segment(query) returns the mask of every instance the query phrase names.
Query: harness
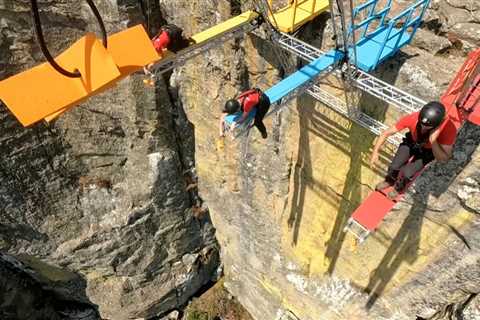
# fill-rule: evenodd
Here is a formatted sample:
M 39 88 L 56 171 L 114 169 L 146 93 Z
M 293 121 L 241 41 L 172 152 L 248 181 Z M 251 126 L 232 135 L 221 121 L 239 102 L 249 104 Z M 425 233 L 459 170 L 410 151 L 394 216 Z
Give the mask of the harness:
M 241 101 L 240 102 L 241 111 L 244 112 L 244 103 L 246 98 L 250 95 L 255 93 L 261 96 L 262 92 L 261 90 L 257 88 L 253 88 L 253 89 L 248 90 L 239 95 L 236 99 Z
M 412 132 L 408 132 L 406 135 L 406 143 L 414 150 L 420 152 L 426 144 L 428 141 L 430 134 L 435 128 L 430 129 L 425 133 L 422 134 L 421 122 L 417 121 L 416 128 L 417 138 L 416 142 L 413 138 Z

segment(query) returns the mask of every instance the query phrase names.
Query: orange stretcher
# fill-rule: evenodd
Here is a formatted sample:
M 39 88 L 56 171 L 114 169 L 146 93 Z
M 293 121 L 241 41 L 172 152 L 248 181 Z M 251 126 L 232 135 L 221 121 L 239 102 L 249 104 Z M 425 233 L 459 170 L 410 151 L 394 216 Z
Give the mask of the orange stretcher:
M 0 99 L 24 126 L 28 126 L 65 107 L 78 103 L 119 77 L 120 73 L 111 56 L 94 34 L 89 33 L 80 39 L 56 58 L 57 63 L 67 70 L 73 71 L 77 68 L 81 75 L 81 78 L 69 78 L 57 72 L 49 63 L 45 63 L 0 81 Z

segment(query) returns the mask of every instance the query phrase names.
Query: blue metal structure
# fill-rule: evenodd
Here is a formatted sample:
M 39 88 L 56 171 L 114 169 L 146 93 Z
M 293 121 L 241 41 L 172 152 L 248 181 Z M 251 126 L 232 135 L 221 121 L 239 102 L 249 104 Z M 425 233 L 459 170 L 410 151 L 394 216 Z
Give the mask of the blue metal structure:
M 308 83 L 322 73 L 341 60 L 344 56 L 342 52 L 335 50 L 331 50 L 324 55 L 318 58 L 287 77 L 266 91 L 264 92 L 269 98 L 272 104 L 278 101 L 296 89 Z
M 308 84 L 313 80 L 321 73 L 327 70 L 338 63 L 342 59 L 344 55 L 342 52 L 336 50 L 332 50 L 299 69 L 264 92 L 269 97 L 271 104 L 273 104 L 279 101 L 297 89 Z M 226 116 L 225 119 L 226 124 L 230 126 L 234 122 L 238 121 L 241 116 L 240 112 L 233 115 Z M 250 122 L 254 117 L 255 108 L 249 115 L 249 117 L 246 122 Z
M 359 36 L 359 41 L 354 41 L 355 45 L 349 49 L 350 63 L 355 63 L 358 68 L 366 72 L 372 71 L 380 64 L 397 53 L 402 47 L 410 43 L 422 21 L 431 0 L 418 0 L 399 14 L 389 19 L 393 0 L 387 0 L 385 6 L 381 9 L 377 9 L 379 0 L 370 0 L 352 9 L 352 22 L 344 35 L 352 35 Z M 283 104 L 291 96 L 295 96 L 303 88 L 309 85 L 321 74 L 325 74 L 340 65 L 345 56 L 345 52 L 338 48 L 316 58 L 310 57 L 314 60 L 265 91 L 272 105 L 278 102 Z M 237 127 L 239 131 L 248 130 L 253 122 L 254 116 L 253 111 L 244 123 Z M 239 113 L 225 117 L 225 123 L 228 128 L 241 117 L 241 111 Z M 294 44 L 290 44 L 285 47 L 297 55 L 300 51 Z M 357 23 L 358 17 L 365 13 L 366 17 Z M 276 111 L 277 107 L 274 111 L 272 107 L 270 113 Z M 356 59 L 353 58 L 356 53 Z
M 383 9 L 377 11 L 377 5 L 379 0 L 371 0 L 353 9 L 353 21 L 363 12 L 368 11 L 367 17 L 363 20 L 351 26 L 349 32 L 356 32 L 360 31 L 360 37 L 356 44 L 356 61 L 357 67 L 367 72 L 374 70 L 377 66 L 398 52 L 404 46 L 410 43 L 421 23 L 426 10 L 431 0 L 419 0 L 399 14 L 389 20 L 388 16 L 392 5 L 392 0 L 388 0 Z M 373 22 L 377 22 L 377 26 L 373 31 L 369 32 L 369 28 Z M 354 55 L 351 50 L 350 55 Z

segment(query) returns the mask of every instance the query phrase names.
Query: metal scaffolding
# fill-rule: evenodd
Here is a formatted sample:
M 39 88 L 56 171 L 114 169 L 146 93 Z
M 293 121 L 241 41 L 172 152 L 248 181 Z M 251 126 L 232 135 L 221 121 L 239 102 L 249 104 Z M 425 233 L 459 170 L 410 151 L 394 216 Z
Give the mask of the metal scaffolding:
M 370 74 L 356 68 L 351 76 L 352 83 L 361 90 L 391 104 L 400 111 L 406 113 L 417 111 L 427 102 L 381 80 Z M 283 33 L 273 38 L 282 48 L 292 53 L 309 62 L 314 60 L 325 54 L 323 51 L 292 36 Z M 336 72 L 341 73 L 341 69 L 337 69 Z
M 208 41 L 197 45 L 192 45 L 187 48 L 182 50 L 176 54 L 162 59 L 154 65 L 152 71 L 156 74 L 161 74 L 180 66 L 182 66 L 186 61 L 211 49 L 221 45 L 232 39 L 241 37 L 257 28 L 259 24 L 259 20 L 253 20 L 253 21 L 245 23 Z

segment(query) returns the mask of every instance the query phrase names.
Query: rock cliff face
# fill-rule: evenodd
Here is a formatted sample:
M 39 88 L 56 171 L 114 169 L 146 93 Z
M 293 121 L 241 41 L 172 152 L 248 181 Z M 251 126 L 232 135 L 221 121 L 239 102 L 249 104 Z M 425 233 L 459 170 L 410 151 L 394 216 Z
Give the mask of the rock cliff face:
M 405 200 L 390 213 L 377 232 L 361 246 L 356 246 L 351 235 L 342 232 L 350 215 L 380 179 L 393 150 L 387 146 L 384 151 L 382 165 L 372 169 L 368 162 L 375 136 L 307 96 L 301 96 L 266 121 L 270 136 L 264 142 L 254 128 L 248 137 L 234 142 L 216 139 L 217 123 L 222 103 L 237 92 L 253 85 L 266 89 L 278 80 L 280 63 L 270 45 L 255 36 L 247 36 L 243 42 L 231 42 L 192 62 L 174 79 L 189 118 L 195 124 L 197 169 L 202 197 L 208 202 L 221 247 L 228 288 L 247 308 L 256 319 L 288 319 L 287 314 L 294 314 L 300 319 L 421 319 L 478 318 L 479 266 L 478 182 L 480 129 L 468 124 L 459 133 L 453 160 L 446 164 L 434 164 L 423 174 Z M 478 8 L 474 2 L 434 1 L 424 26 L 413 44 L 379 69 L 375 75 L 426 100 L 438 99 L 463 62 L 466 53 L 479 45 Z M 328 17 L 323 16 L 296 35 L 318 46 L 331 49 Z M 364 94 L 360 100 L 362 110 L 391 125 L 400 115 L 395 109 Z M 335 93 L 335 79 L 325 79 L 324 86 Z M 225 19 L 230 15 L 219 9 L 220 17 Z M 406 4 L 398 2 L 396 10 Z M 209 76 L 199 80 L 198 74 Z
M 41 124 L 24 130 L 4 108 L 1 112 L 0 165 L 0 248 L 24 262 L 25 267 L 12 269 L 13 257 L 0 258 L 0 283 L 4 287 L 13 285 L 9 278 L 20 274 L 32 288 L 30 300 L 43 293 L 46 283 L 57 286 L 74 298 L 72 310 L 87 310 L 90 317 L 96 317 L 95 304 L 101 317 L 113 319 L 150 318 L 180 306 L 211 277 L 218 264 L 218 250 L 208 216 L 196 214 L 206 208 L 193 187 L 198 179 L 201 197 L 206 200 L 216 229 L 229 289 L 257 319 L 288 319 L 288 313 L 302 319 L 447 319 L 452 318 L 479 319 L 479 246 L 480 176 L 479 129 L 468 124 L 460 133 L 453 158 L 448 164 L 434 164 L 419 179 L 410 195 L 388 216 L 377 233 L 361 246 L 354 246 L 352 237 L 341 232 L 350 214 L 382 176 L 384 166 L 372 169 L 367 165 L 374 136 L 307 96 L 300 96 L 266 121 L 270 136 L 264 141 L 254 129 L 249 136 L 234 142 L 217 140 L 217 123 L 222 103 L 239 91 L 254 86 L 266 89 L 280 79 L 282 63 L 270 44 L 252 34 L 241 40 L 232 40 L 179 68 L 170 77 L 158 78 L 154 89 L 145 89 L 140 74 L 127 78 L 112 90 L 92 99 L 62 116 L 51 127 Z M 476 1 L 433 0 L 425 25 L 418 35 L 414 45 L 381 67 L 376 75 L 424 99 L 437 99 L 464 60 L 464 54 L 480 44 L 479 11 Z M 0 2 L 0 59 L 2 79 L 43 60 L 32 34 L 27 2 L 14 0 Z M 243 1 L 146 1 L 147 21 L 152 31 L 165 20 L 182 26 L 188 36 L 241 12 Z M 84 1 L 39 1 L 47 41 L 53 52 L 58 52 L 87 30 L 96 31 L 96 23 Z M 103 1 L 96 1 L 110 33 L 143 20 L 136 0 Z M 328 16 L 322 16 L 297 35 L 319 47 L 330 48 Z M 362 109 L 390 125 L 400 116 L 394 109 L 371 97 L 361 96 Z M 64 298 L 52 294 L 44 304 L 46 315 L 58 312 L 53 302 Z M 324 86 L 337 93 L 335 79 L 325 79 Z M 382 156 L 385 166 L 392 151 L 388 146 Z
M 158 77 L 155 88 L 144 88 L 141 75 L 133 75 L 108 92 L 93 98 L 64 115 L 50 126 L 40 124 L 24 129 L 3 106 L 1 111 L 0 168 L 0 249 L 20 259 L 36 272 L 59 286 L 66 282 L 78 282 L 83 285 L 85 296 L 92 305 L 97 305 L 102 318 L 117 319 L 150 318 L 178 307 L 211 278 L 219 264 L 218 251 L 213 229 L 207 214 L 200 215 L 202 204 L 195 188 L 196 178 L 193 155 L 194 147 L 192 130 L 165 79 Z M 29 3 L 24 1 L 1 1 L 0 6 L 0 19 L 2 79 L 44 60 L 36 43 L 29 15 Z M 57 54 L 87 31 L 96 31 L 97 24 L 85 1 L 39 1 L 45 36 L 51 52 Z M 108 32 L 113 33 L 143 20 L 137 1 L 95 1 L 104 19 Z M 159 5 L 151 1 L 148 21 L 153 30 L 161 21 Z M 70 276 L 60 276 L 46 269 L 45 264 L 70 271 Z M 1 272 L 2 284 L 9 276 Z M 62 88 L 51 88 L 60 94 Z M 75 297 L 74 285 L 70 294 Z M 18 314 L 18 318 L 31 319 Z

